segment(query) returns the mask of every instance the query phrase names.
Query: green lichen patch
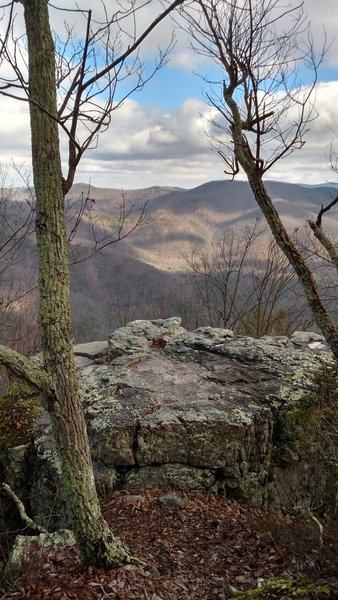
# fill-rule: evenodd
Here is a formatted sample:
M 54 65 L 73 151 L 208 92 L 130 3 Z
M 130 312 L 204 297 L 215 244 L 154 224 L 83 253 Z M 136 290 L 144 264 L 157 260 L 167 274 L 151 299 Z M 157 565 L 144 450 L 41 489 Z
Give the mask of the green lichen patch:
M 256 599 L 269 600 L 288 600 L 297 599 L 316 600 L 328 598 L 333 598 L 333 591 L 328 584 L 321 582 L 315 582 L 305 578 L 297 580 L 282 578 L 273 578 L 259 582 L 256 588 L 236 593 L 235 598 L 238 600 L 252 600 Z
M 27 386 L 16 384 L 11 387 L 9 391 L 0 397 L 0 447 L 10 448 L 26 444 L 30 441 L 34 425 L 41 410 L 40 396 L 35 392 L 33 393 Z
M 295 381 L 291 378 L 288 393 L 284 390 L 285 407 L 280 412 L 278 440 L 280 446 L 288 446 L 297 451 L 317 451 L 319 447 L 323 448 L 323 441 L 327 440 L 324 446 L 330 448 L 329 454 L 326 458 L 332 463 L 337 464 L 338 460 L 336 439 L 338 430 L 337 412 L 338 404 L 338 374 L 335 365 L 324 361 L 320 368 L 308 375 L 296 373 L 296 380 L 299 384 L 299 377 L 306 378 L 306 384 L 293 391 Z
M 306 374 L 307 383 L 299 390 L 295 389 L 297 394 L 292 394 L 292 386 L 294 382 L 290 379 L 290 395 L 278 413 L 277 424 L 274 436 L 273 462 L 275 466 L 274 481 L 278 489 L 278 493 L 283 502 L 282 508 L 295 510 L 305 506 L 307 510 L 314 510 L 333 515 L 337 514 L 338 488 L 338 420 L 337 416 L 338 396 L 338 380 L 335 365 L 325 360 L 315 373 Z M 284 489 L 290 490 L 287 495 Z
M 68 547 L 77 545 L 73 532 L 67 529 L 63 529 L 50 533 L 42 533 L 38 536 L 17 535 L 6 565 L 1 567 L 0 574 L 0 592 L 5 591 L 14 585 L 29 563 L 30 556 L 34 554 L 38 550 L 42 550 L 55 547 Z

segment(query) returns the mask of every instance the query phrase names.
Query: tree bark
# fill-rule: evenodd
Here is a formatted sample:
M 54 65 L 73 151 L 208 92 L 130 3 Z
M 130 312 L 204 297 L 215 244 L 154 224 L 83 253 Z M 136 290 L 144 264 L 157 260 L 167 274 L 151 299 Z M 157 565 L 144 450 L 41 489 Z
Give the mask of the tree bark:
M 85 563 L 105 567 L 119 566 L 134 560 L 120 541 L 114 537 L 101 514 L 94 479 L 88 439 L 75 370 L 70 309 L 70 279 L 68 263 L 67 240 L 64 207 L 64 194 L 59 142 L 55 77 L 55 55 L 49 20 L 47 0 L 24 0 L 24 13 L 28 43 L 30 111 L 33 173 L 37 207 L 36 232 L 39 261 L 39 290 L 40 294 L 39 323 L 44 366 L 54 393 L 48 396 L 48 408 L 52 420 L 53 430 L 61 461 L 64 497 L 70 510 L 74 531 Z
M 258 205 L 259 205 L 268 223 L 277 243 L 286 256 L 295 271 L 302 286 L 316 323 L 329 345 L 338 365 L 338 331 L 322 301 L 314 278 L 303 257 L 289 236 L 276 210 L 260 176 L 255 173 L 248 175 L 249 183 Z
M 337 275 L 338 275 L 338 251 L 336 246 L 329 237 L 323 230 L 321 224 L 317 222 L 309 221 L 309 225 L 312 230 L 314 235 L 326 251 L 330 259 L 335 267 Z
M 0 345 L 0 365 L 2 365 L 11 372 L 14 376 L 42 394 L 45 399 L 53 395 L 53 390 L 47 375 L 34 362 L 8 347 Z

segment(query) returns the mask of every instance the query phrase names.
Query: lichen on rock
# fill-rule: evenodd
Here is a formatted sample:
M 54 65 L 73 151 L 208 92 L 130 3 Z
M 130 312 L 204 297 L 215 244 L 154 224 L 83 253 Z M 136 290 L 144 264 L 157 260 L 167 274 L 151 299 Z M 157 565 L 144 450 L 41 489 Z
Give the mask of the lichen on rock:
M 290 600 L 294 599 L 317 600 L 320 598 L 331 598 L 333 591 L 329 584 L 315 581 L 311 579 L 302 577 L 298 580 L 283 578 L 273 578 L 266 580 L 259 580 L 257 587 L 243 591 L 236 592 L 234 596 L 237 600 Z
M 181 327 L 180 318 L 174 318 L 149 321 L 134 321 L 112 333 L 107 344 L 103 342 L 76 347 L 80 388 L 98 486 L 103 490 L 125 487 L 167 486 L 180 489 L 209 490 L 256 505 L 269 505 L 278 510 L 292 511 L 295 505 L 318 506 L 332 510 L 336 491 L 336 477 L 319 454 L 326 445 L 313 439 L 313 447 L 292 439 L 298 410 L 304 407 L 303 420 L 313 413 L 305 398 L 316 391 L 313 380 L 323 364 L 330 368 L 331 355 L 322 337 L 310 332 L 297 332 L 291 336 L 266 336 L 258 340 L 245 336 L 236 336 L 228 329 L 204 327 L 189 332 Z M 33 503 L 33 514 L 48 514 L 48 496 L 54 502 L 52 491 L 60 486 L 61 475 L 47 420 L 35 435 L 31 469 L 31 494 L 40 501 L 40 507 Z M 48 495 L 41 491 L 48 488 Z

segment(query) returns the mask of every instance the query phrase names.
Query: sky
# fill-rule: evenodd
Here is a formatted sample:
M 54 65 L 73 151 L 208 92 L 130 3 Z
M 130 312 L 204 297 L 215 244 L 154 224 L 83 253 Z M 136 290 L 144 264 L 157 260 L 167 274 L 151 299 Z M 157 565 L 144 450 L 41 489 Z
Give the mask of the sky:
M 86 152 L 77 170 L 76 182 L 90 183 L 95 186 L 130 189 L 156 185 L 192 188 L 208 181 L 226 178 L 222 161 L 210 147 L 205 131 L 209 128 L 207 119 L 211 110 L 205 100 L 205 93 L 208 89 L 202 77 L 214 78 L 215 68 L 212 63 L 193 53 L 189 47 L 187 36 L 176 28 L 176 45 L 171 53 L 169 63 L 150 80 L 143 90 L 127 98 L 113 114 L 109 129 L 101 135 L 96 148 Z M 338 29 L 338 11 L 337 0 L 304 0 L 304 6 L 309 18 L 315 43 L 320 46 L 323 40 L 323 27 L 331 45 L 319 70 L 315 105 L 319 116 L 311 125 L 304 147 L 278 163 L 268 174 L 266 178 L 294 183 L 321 184 L 338 178 L 329 168 L 329 153 L 331 141 L 338 132 L 338 39 L 333 39 Z M 0 96 L 0 162 L 5 170 L 13 161 L 25 176 L 30 177 L 31 168 L 29 119 L 27 103 Z M 169 19 L 144 43 L 142 55 L 148 67 L 158 45 L 164 48 L 170 37 L 173 24 Z M 50 16 L 53 27 L 61 33 L 65 17 L 73 20 L 79 32 L 85 27 L 77 15 L 56 10 L 51 5 Z M 152 0 L 139 14 L 137 25 L 140 31 L 160 12 L 159 0 Z M 101 10 L 102 4 L 99 0 L 79 0 L 78 5 L 84 9 L 91 8 Z M 22 26 L 21 3 L 16 3 L 17 18 L 15 25 L 19 31 Z M 54 0 L 55 6 L 69 8 L 72 3 L 65 0 Z M 23 185 L 14 172 L 10 176 L 15 185 Z M 66 160 L 66 148 L 62 145 L 62 157 Z M 0 24 L 0 31 L 4 26 L 4 19 Z M 111 0 L 107 5 L 112 6 L 115 0 Z M 126 88 L 117 91 L 122 94 Z

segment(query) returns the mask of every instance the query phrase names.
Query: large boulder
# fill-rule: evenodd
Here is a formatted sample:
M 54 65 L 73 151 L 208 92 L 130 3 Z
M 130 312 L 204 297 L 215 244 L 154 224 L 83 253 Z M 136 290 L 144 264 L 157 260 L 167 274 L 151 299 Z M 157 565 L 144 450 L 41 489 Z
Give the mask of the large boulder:
M 209 490 L 256 505 L 268 505 L 290 512 L 297 506 L 324 506 L 334 510 L 335 502 L 334 471 L 327 460 L 319 458 L 318 444 L 313 452 L 282 440 L 286 421 L 281 417 L 293 402 L 299 402 L 312 386 L 311 377 L 324 365 L 333 366 L 332 357 L 323 338 L 315 333 L 298 332 L 289 337 L 284 336 L 256 339 L 246 336 L 236 337 L 231 330 L 205 327 L 189 332 L 182 328 L 179 317 L 152 321 L 134 321 L 112 333 L 107 343 L 102 342 L 77 346 L 76 351 L 81 390 L 95 470 L 99 490 L 154 486 L 165 486 L 195 490 Z M 35 501 L 31 504 L 35 515 L 47 514 L 46 497 L 40 490 L 59 489 L 61 473 L 46 421 L 34 439 L 35 458 L 31 488 Z M 62 512 L 62 505 L 54 502 L 53 510 Z

